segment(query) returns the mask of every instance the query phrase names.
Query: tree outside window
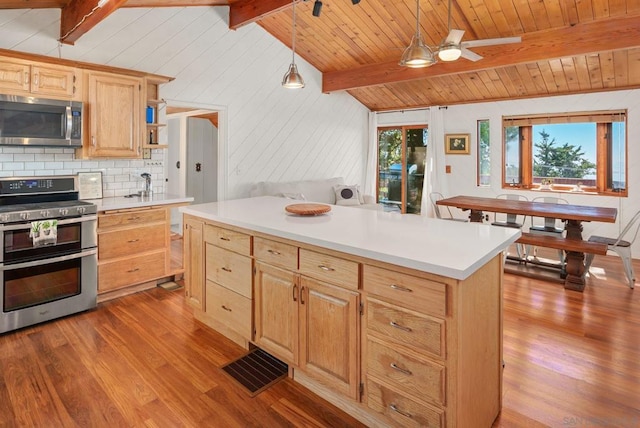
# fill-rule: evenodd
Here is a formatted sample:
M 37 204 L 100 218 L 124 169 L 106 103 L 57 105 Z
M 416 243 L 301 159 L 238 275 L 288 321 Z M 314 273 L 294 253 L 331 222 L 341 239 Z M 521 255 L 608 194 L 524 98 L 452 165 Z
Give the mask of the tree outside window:
M 420 213 L 423 187 L 428 133 L 425 125 L 382 128 L 378 128 L 378 175 L 377 198 L 378 202 L 404 213 Z
M 614 194 L 626 196 L 626 111 L 609 111 L 570 113 L 556 116 L 544 115 L 503 117 L 504 149 L 503 186 L 543 190 L 550 189 L 561 191 L 583 191 L 601 194 Z

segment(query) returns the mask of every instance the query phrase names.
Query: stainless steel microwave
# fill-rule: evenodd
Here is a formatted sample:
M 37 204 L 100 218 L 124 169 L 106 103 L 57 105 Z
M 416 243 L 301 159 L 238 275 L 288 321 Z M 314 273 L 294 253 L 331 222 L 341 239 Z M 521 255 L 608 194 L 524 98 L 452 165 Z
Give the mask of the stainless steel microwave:
M 82 128 L 83 106 L 82 102 L 56 100 L 0 94 L 0 145 L 47 146 L 78 147 L 82 146 Z

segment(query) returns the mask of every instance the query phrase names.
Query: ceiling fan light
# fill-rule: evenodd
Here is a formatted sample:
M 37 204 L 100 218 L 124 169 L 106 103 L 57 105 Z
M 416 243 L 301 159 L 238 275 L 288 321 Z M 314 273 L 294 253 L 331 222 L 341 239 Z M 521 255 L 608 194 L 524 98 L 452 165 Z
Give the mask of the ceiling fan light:
M 284 76 L 282 82 L 282 87 L 290 89 L 295 89 L 304 88 L 305 84 L 303 78 L 298 72 L 297 67 L 295 63 L 291 63 L 287 72 Z
M 438 51 L 438 58 L 443 61 L 454 61 L 460 58 L 462 52 L 459 46 L 454 44 L 450 44 L 441 47 Z

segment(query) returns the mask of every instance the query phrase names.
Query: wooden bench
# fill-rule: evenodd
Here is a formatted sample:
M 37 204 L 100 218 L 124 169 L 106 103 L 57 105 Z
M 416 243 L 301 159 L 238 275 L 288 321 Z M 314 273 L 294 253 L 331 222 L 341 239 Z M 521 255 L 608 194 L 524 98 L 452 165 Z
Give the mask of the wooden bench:
M 604 243 L 595 242 L 591 242 L 583 240 L 568 239 L 564 237 L 560 237 L 523 232 L 521 236 L 516 242 L 517 244 L 531 245 L 555 249 L 562 250 L 569 252 L 590 253 L 600 255 L 606 255 L 608 246 Z

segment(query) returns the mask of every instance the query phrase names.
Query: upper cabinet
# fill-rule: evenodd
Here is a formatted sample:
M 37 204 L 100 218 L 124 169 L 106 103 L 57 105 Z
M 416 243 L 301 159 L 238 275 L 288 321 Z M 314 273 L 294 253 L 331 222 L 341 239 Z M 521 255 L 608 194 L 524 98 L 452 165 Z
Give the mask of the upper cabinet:
M 95 158 L 99 157 L 120 158 L 138 158 L 142 156 L 141 149 L 142 92 L 143 78 L 119 75 L 115 74 L 89 71 L 87 77 L 88 106 L 88 132 L 82 152 L 83 157 Z
M 160 86 L 171 81 L 170 77 L 132 70 L 0 49 L 0 94 L 82 101 L 84 110 L 83 147 L 76 150 L 76 158 L 109 158 L 134 159 L 143 157 L 143 148 L 148 159 L 152 149 L 167 148 L 166 134 L 161 132 L 164 126 L 164 101 L 160 96 Z
M 53 64 L 40 63 L 4 57 L 0 57 L 0 91 L 5 93 L 78 100 L 82 99 L 81 84 L 81 70 L 76 68 Z

